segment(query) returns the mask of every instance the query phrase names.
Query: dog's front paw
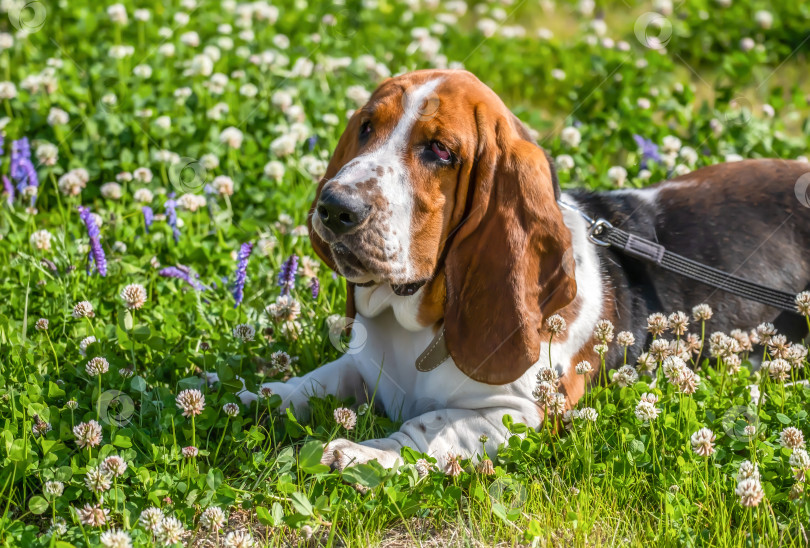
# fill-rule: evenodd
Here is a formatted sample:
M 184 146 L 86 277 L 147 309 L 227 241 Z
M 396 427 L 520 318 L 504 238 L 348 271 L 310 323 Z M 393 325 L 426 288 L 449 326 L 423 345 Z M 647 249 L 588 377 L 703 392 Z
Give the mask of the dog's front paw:
M 215 383 L 219 382 L 219 378 L 217 374 L 216 373 L 212 373 L 204 372 L 203 374 L 208 386 L 210 387 L 214 385 Z
M 386 468 L 392 468 L 400 461 L 399 454 L 393 451 L 379 449 L 356 443 L 346 439 L 336 439 L 325 446 L 321 463 L 331 467 L 334 470 L 342 470 L 349 466 L 366 463 L 375 459 L 382 466 Z

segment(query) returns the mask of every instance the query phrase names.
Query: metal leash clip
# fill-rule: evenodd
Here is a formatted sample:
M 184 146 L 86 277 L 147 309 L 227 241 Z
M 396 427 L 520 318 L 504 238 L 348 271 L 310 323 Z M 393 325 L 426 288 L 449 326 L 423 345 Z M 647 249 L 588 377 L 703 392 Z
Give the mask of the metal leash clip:
M 599 218 L 593 222 L 588 231 L 588 238 L 590 242 L 602 247 L 609 247 L 612 245 L 605 241 L 599 239 L 596 237 L 603 234 L 608 229 L 613 228 L 613 225 L 605 219 Z

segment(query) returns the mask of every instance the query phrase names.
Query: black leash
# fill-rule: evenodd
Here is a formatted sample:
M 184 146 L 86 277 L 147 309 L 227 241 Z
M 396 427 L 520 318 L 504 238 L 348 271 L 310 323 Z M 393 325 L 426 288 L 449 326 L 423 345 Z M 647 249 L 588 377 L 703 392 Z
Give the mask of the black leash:
M 659 244 L 619 229 L 603 218 L 592 219 L 579 209 L 564 202 L 559 202 L 560 205 L 581 215 L 589 225 L 588 238 L 595 245 L 614 248 L 632 257 L 654 263 L 666 270 L 735 295 L 789 312 L 798 313 L 794 294 L 778 290 L 749 281 L 672 252 Z

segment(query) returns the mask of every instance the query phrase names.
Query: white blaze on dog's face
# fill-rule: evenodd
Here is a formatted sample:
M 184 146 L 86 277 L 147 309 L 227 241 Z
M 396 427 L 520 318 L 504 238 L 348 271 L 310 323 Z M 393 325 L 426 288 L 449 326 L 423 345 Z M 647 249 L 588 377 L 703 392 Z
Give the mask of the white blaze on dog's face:
M 315 249 L 340 273 L 353 283 L 386 283 L 395 286 L 417 285 L 432 277 L 452 218 L 456 183 L 463 165 L 471 160 L 475 145 L 460 138 L 459 122 L 467 133 L 475 128 L 472 107 L 465 116 L 460 116 L 459 106 L 448 100 L 448 90 L 468 86 L 475 77 L 463 72 L 424 71 L 384 82 L 365 105 L 354 114 L 342 136 L 314 202 L 310 219 Z

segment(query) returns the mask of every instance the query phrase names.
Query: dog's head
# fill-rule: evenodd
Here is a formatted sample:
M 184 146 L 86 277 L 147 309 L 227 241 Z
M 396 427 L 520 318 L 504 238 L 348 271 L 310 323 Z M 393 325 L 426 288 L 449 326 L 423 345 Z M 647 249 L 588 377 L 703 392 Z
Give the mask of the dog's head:
M 496 384 L 514 381 L 538 359 L 544 319 L 573 300 L 576 293 L 570 237 L 557 204 L 559 189 L 552 166 L 543 151 L 532 141 L 528 131 L 489 88 L 467 71 L 420 71 L 386 80 L 351 118 L 320 184 L 309 217 L 312 244 L 320 256 L 352 284 L 390 284 L 398 295 L 413 294 L 426 283 L 436 306 L 424 305 L 442 311 L 427 320 L 427 325 L 443 319 L 448 348 L 456 364 L 473 379 Z

